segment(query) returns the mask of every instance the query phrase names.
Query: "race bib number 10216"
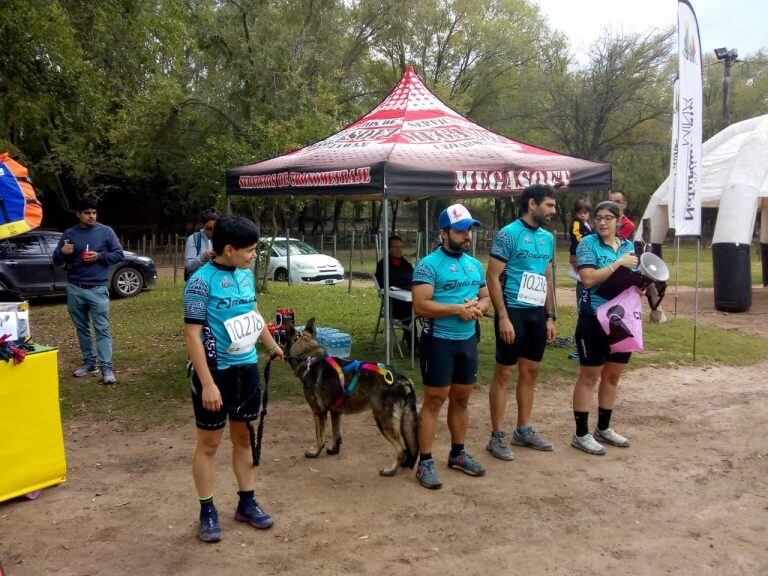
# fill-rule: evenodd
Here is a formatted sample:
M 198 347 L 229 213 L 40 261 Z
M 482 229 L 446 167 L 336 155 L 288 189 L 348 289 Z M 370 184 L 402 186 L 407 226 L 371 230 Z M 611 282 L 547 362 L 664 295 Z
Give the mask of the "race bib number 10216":
M 524 272 L 521 278 L 517 301 L 538 306 L 544 306 L 546 302 L 547 288 L 547 281 L 545 276 L 528 272 Z

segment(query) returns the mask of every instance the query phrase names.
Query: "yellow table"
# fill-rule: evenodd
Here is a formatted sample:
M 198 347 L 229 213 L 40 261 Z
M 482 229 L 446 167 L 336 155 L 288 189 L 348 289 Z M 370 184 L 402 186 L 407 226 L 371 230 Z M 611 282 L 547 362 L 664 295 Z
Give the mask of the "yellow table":
M 66 465 L 59 402 L 57 359 L 58 350 L 37 345 L 35 352 L 29 354 L 21 364 L 0 361 L 0 502 L 66 481 Z

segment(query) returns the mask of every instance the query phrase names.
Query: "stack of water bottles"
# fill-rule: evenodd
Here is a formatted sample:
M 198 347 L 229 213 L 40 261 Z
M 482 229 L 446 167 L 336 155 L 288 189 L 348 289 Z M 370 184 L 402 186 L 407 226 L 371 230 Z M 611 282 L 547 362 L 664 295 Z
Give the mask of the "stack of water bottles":
M 341 358 L 348 358 L 351 354 L 351 336 L 337 329 L 328 327 L 316 327 L 316 340 L 325 348 L 328 355 Z M 305 326 L 299 326 L 297 330 L 302 331 Z

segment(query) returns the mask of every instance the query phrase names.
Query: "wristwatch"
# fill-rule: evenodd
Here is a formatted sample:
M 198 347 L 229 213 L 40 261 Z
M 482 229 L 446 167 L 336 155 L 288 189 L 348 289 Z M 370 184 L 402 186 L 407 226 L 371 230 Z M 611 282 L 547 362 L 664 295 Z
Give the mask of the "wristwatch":
M 554 321 L 558 320 L 557 319 L 557 315 L 556 313 L 548 312 L 546 313 L 546 317 L 547 319 L 551 319 Z

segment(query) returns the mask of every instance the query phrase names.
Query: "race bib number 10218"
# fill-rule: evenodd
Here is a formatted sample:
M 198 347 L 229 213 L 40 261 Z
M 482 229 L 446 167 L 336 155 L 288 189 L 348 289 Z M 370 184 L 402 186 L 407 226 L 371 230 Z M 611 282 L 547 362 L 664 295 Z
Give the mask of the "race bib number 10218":
M 224 325 L 230 338 L 231 343 L 226 352 L 232 354 L 243 354 L 248 352 L 253 349 L 259 336 L 265 325 L 263 318 L 255 311 L 251 311 L 225 321 Z

